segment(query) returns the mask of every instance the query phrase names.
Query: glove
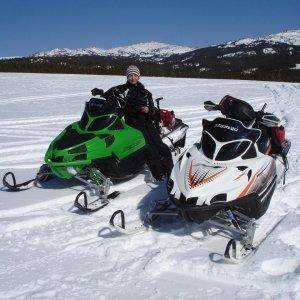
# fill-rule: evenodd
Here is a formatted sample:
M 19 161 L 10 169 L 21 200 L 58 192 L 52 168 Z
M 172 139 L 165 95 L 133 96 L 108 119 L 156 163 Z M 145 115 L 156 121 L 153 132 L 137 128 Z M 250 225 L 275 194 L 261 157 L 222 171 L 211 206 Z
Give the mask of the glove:
M 95 88 L 91 90 L 92 95 L 94 96 L 99 95 L 103 95 L 103 90 L 101 89 Z

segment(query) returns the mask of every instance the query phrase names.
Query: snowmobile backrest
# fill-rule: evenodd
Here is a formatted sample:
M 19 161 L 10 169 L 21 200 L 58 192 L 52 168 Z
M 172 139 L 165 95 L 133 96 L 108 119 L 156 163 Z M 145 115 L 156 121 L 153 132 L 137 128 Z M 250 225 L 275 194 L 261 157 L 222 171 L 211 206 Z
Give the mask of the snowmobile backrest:
M 247 127 L 253 124 L 256 118 L 256 113 L 253 108 L 250 104 L 242 100 L 233 97 L 228 95 L 226 95 L 220 102 L 218 106 L 221 111 L 226 117 L 241 121 Z

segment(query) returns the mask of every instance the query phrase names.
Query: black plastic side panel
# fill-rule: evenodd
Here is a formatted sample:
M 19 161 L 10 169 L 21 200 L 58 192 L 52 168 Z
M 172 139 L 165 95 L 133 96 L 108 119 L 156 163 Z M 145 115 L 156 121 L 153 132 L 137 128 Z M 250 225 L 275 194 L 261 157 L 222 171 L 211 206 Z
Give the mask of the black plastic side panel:
M 92 162 L 94 166 L 98 168 L 103 174 L 113 180 L 122 180 L 131 177 L 140 171 L 143 167 L 146 162 L 146 157 L 144 148 L 143 148 L 123 159 L 119 161 L 115 156 L 111 156 L 107 158 L 96 159 Z

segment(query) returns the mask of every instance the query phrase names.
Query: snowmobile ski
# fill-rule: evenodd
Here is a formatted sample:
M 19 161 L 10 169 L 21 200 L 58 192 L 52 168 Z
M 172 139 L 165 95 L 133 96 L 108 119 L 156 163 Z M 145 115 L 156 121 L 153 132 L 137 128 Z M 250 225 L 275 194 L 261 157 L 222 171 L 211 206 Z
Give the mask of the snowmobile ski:
M 17 184 L 15 176 L 13 172 L 7 172 L 3 177 L 3 185 L 11 191 L 13 191 L 15 192 L 24 190 L 29 189 L 28 185 L 36 180 L 36 177 L 27 181 L 20 183 Z M 13 183 L 9 183 L 7 179 L 8 179 L 9 175 L 11 178 L 11 182 Z
M 86 192 L 82 191 L 77 195 L 75 200 L 74 202 L 74 206 L 84 213 L 92 213 L 97 211 L 109 204 L 109 199 L 114 199 L 120 195 L 120 191 L 115 191 L 109 194 L 104 198 L 99 198 L 93 201 L 89 202 L 88 201 L 88 197 Z
M 148 230 L 148 227 L 144 224 L 142 223 L 137 226 L 135 226 L 129 229 L 126 226 L 125 219 L 125 215 L 123 211 L 121 210 L 116 210 L 112 215 L 109 222 L 110 226 L 112 227 L 118 232 L 125 235 L 131 235 L 144 232 Z M 115 223 L 116 219 L 118 215 L 120 215 L 121 223 L 120 225 Z
M 33 182 L 35 183 L 38 182 L 45 182 L 53 178 L 53 174 L 48 166 L 44 164 L 40 167 L 39 171 L 34 178 L 26 181 L 25 182 L 17 183 L 15 175 L 13 172 L 7 172 L 3 177 L 2 181 L 4 186 L 10 190 L 16 192 L 26 190 L 32 188 L 28 185 Z M 8 180 L 9 177 L 11 177 L 11 184 Z
M 255 254 L 259 247 L 266 239 L 275 229 L 285 218 L 288 214 L 278 214 L 268 220 L 267 224 L 262 224 L 262 228 L 256 234 L 253 240 L 252 244 L 244 244 L 243 241 L 232 239 L 229 240 L 222 258 L 220 262 L 228 263 L 233 264 L 238 264 L 243 263 Z
M 159 200 L 161 201 L 155 202 L 154 208 L 149 212 L 147 214 L 145 218 L 142 222 L 137 225 L 131 226 L 126 226 L 125 218 L 125 214 L 122 210 L 118 210 L 113 213 L 110 219 L 109 223 L 111 227 L 112 227 L 121 234 L 130 235 L 144 232 L 149 230 L 150 226 L 151 225 L 159 218 L 162 213 L 168 209 L 171 204 L 169 201 L 163 200 Z M 120 215 L 121 223 L 120 225 L 116 224 L 115 220 L 118 215 Z

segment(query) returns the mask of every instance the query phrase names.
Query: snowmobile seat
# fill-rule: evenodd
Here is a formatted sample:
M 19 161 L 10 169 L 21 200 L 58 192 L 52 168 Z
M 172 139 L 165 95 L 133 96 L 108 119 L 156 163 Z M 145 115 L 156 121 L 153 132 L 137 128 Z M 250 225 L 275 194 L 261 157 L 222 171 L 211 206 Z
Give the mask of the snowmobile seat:
M 226 117 L 231 118 L 238 120 L 239 120 L 247 127 L 251 126 L 253 124 L 256 117 L 256 114 L 252 106 L 248 103 L 242 100 L 233 97 L 228 95 L 224 96 L 226 97 L 223 97 L 218 106 L 221 111 Z
M 163 126 L 171 130 L 175 127 L 175 116 L 174 111 L 170 111 L 165 109 L 160 109 L 160 114 L 161 120 L 163 124 Z

